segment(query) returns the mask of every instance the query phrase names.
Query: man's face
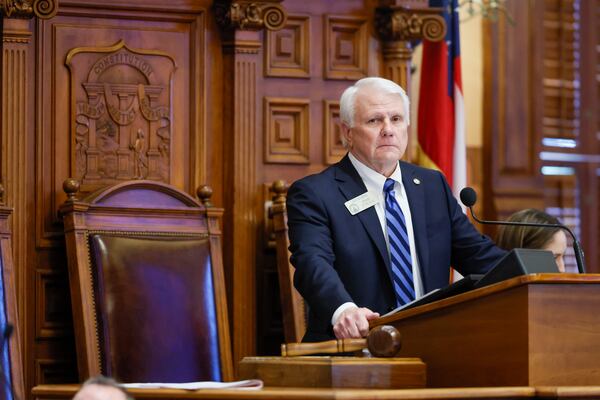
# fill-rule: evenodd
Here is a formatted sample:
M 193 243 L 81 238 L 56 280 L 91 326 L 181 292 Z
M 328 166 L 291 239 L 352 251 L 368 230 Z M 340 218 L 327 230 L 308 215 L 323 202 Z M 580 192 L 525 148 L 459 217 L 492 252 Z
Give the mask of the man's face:
M 359 90 L 356 95 L 355 100 L 354 124 L 352 128 L 342 125 L 342 133 L 345 137 L 350 151 L 357 159 L 374 170 L 386 176 L 391 175 L 395 168 L 399 159 L 403 156 L 407 146 L 407 122 L 402 98 L 397 94 L 384 94 L 380 90 L 366 87 Z

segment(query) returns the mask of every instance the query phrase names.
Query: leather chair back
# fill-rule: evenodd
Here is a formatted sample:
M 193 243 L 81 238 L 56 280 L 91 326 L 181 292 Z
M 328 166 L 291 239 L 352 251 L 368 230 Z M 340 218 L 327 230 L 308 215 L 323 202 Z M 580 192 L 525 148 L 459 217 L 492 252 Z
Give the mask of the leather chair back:
M 184 193 L 168 185 L 146 181 L 134 181 L 113 186 L 80 201 L 76 199 L 72 187 L 69 200 L 61 207 L 65 225 L 80 379 L 102 373 L 123 382 L 183 382 L 213 380 L 232 380 L 232 367 L 221 253 L 219 220 L 222 210 L 206 206 Z

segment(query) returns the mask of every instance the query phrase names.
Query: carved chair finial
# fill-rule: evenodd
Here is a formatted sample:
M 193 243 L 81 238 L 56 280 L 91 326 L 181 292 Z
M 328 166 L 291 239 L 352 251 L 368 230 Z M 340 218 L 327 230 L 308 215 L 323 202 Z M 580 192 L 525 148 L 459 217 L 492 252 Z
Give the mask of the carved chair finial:
M 212 202 L 211 204 L 210 199 L 213 193 L 213 191 L 211 187 L 207 185 L 201 185 L 197 190 L 197 195 L 205 207 L 212 207 Z
M 77 200 L 76 195 L 80 188 L 80 183 L 77 179 L 71 178 L 67 178 L 63 183 L 63 189 L 64 191 L 67 195 L 67 202 L 72 202 Z
M 273 202 L 277 204 L 281 204 L 285 203 L 286 199 L 286 193 L 288 188 L 286 182 L 283 180 L 275 180 L 271 186 L 271 190 L 274 194 L 273 198 Z

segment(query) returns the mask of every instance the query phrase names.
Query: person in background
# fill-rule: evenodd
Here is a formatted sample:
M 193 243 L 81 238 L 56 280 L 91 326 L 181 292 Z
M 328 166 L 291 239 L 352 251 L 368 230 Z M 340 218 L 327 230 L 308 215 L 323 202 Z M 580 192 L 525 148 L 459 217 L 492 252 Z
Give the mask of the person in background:
M 100 375 L 99 376 L 93 377 L 85 381 L 73 398 L 73 400 L 133 400 L 133 397 L 130 396 L 125 389 L 118 384 L 114 379 Z
M 504 226 L 500 226 L 498 231 L 496 243 L 498 246 L 506 250 L 510 250 L 516 248 L 540 249 L 547 250 L 552 252 L 557 265 L 560 272 L 565 272 L 564 255 L 567 248 L 567 238 L 563 229 L 556 227 Z M 507 221 L 512 222 L 522 222 L 546 224 L 560 224 L 558 219 L 542 211 L 535 209 L 525 209 L 512 214 Z

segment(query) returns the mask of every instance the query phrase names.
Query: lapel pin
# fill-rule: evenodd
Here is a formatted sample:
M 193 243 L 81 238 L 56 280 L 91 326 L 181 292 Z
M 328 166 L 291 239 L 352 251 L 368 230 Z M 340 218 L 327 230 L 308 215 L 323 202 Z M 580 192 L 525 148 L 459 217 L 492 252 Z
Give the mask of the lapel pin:
M 413 180 L 414 184 L 419 185 L 420 185 L 421 181 L 417 178 L 414 178 Z

